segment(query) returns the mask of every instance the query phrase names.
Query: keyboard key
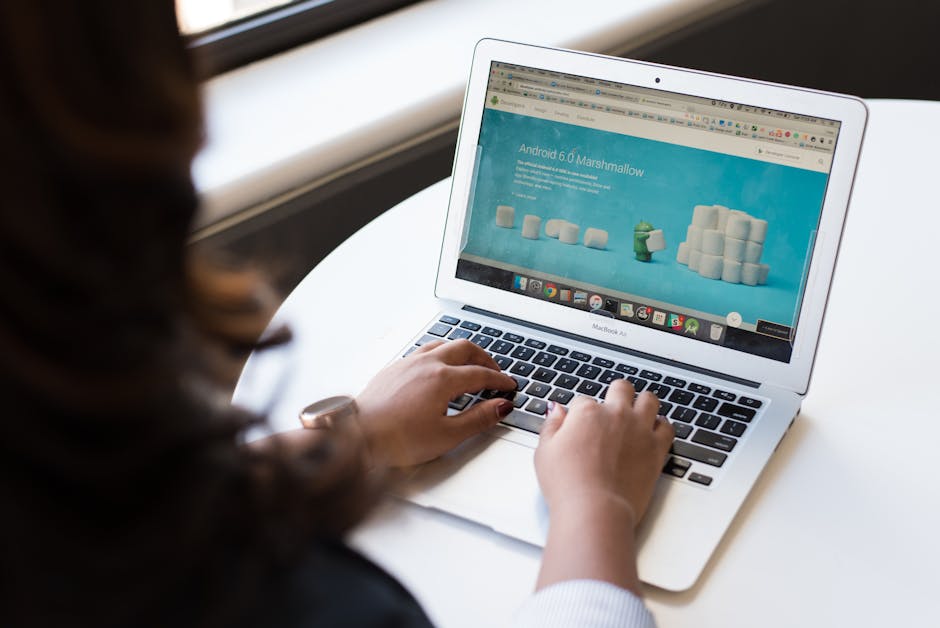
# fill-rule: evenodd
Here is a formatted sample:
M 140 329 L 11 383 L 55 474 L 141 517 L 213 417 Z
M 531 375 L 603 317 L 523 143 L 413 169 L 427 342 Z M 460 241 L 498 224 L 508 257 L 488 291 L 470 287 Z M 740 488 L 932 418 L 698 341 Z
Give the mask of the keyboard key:
M 470 341 L 485 349 L 493 342 L 493 338 L 482 334 L 476 334 Z
M 532 361 L 539 366 L 547 367 L 551 367 L 558 358 L 554 355 L 549 353 L 543 352 L 539 352 Z
M 497 364 L 501 370 L 507 370 L 513 362 L 513 360 L 505 356 L 501 355 L 494 356 L 494 360 Z
M 722 466 L 727 458 L 726 454 L 709 449 L 683 441 L 673 441 L 670 451 L 674 454 L 713 466 L 718 467 Z
M 685 390 L 675 389 L 669 397 L 670 401 L 683 405 L 687 405 L 691 403 L 695 396 L 692 392 Z
M 576 388 L 577 392 L 587 395 L 593 396 L 597 394 L 602 388 L 601 384 L 589 380 L 585 380 Z
M 532 375 L 532 379 L 545 383 L 551 382 L 558 374 L 557 372 L 543 367 L 539 367 Z
M 691 441 L 728 452 L 732 451 L 737 442 L 737 440 L 729 436 L 714 433 L 710 431 L 698 429 L 692 437 Z
M 513 412 L 502 420 L 504 424 L 519 428 L 531 432 L 538 434 L 544 422 L 544 418 L 540 416 L 535 416 L 522 412 Z M 533 400 L 543 403 L 541 400 Z
M 532 382 L 525 392 L 531 396 L 534 397 L 542 398 L 549 394 L 551 390 L 550 386 L 546 384 L 538 382 Z
M 453 329 L 452 327 L 441 323 L 435 323 L 432 327 L 427 330 L 427 333 L 439 337 L 443 337 L 450 333 Z
M 515 390 L 508 391 L 504 391 L 493 389 L 483 391 L 480 395 L 481 399 L 492 399 L 498 397 L 508 399 L 512 399 L 515 393 Z
M 403 358 L 408 356 L 418 348 L 418 345 L 414 345 L 408 349 L 402 356 Z
M 743 396 L 738 399 L 738 403 L 744 406 L 756 409 L 762 407 L 762 402 L 759 400 Z
M 664 379 L 664 383 L 671 386 L 680 388 L 684 388 L 686 385 L 686 381 L 684 380 L 669 376 Z
M 647 370 L 641 370 L 640 373 L 640 377 L 653 381 L 657 382 L 661 380 L 663 376 L 661 374 Z
M 609 387 L 605 387 L 597 397 L 601 400 L 605 400 Z
M 444 315 L 440 317 L 439 321 L 446 324 L 451 325 L 455 325 L 459 323 L 460 319 L 448 315 Z
M 570 390 L 574 388 L 580 381 L 580 379 L 574 376 L 568 375 L 561 375 L 555 383 L 555 386 Z
M 591 355 L 578 351 L 572 351 L 570 355 L 571 358 L 584 362 L 588 362 L 592 359 Z
M 721 419 L 712 414 L 705 414 L 704 411 L 695 423 L 697 425 L 706 429 L 713 430 L 718 429 L 718 427 L 721 423 Z
M 490 327 L 483 327 L 480 331 L 484 334 L 494 337 L 500 337 L 503 332 L 498 329 Z
M 618 363 L 615 368 L 619 372 L 624 373 L 630 375 L 634 375 L 638 372 L 638 368 L 626 364 Z
M 510 369 L 510 373 L 516 374 L 525 377 L 529 375 L 535 368 L 535 366 L 531 364 L 521 361 L 517 361 Z
M 718 401 L 715 399 L 703 396 L 699 396 L 692 405 L 693 408 L 707 412 L 713 412 L 718 405 Z
M 562 358 L 555 365 L 555 369 L 567 373 L 571 373 L 575 371 L 578 367 L 580 363 L 572 359 L 566 358 Z
M 452 340 L 464 339 L 468 338 L 472 336 L 472 332 L 468 330 L 457 328 L 447 337 Z
M 634 386 L 637 393 L 641 392 L 645 388 L 648 383 L 646 380 L 633 376 L 628 376 L 627 378 Z
M 544 415 L 547 410 L 547 402 L 542 399 L 532 399 L 526 407 L 525 409 L 529 412 L 540 415 Z
M 615 371 L 607 370 L 599 377 L 598 381 L 604 384 L 609 384 L 613 381 L 619 379 L 623 379 L 624 375 Z
M 585 378 L 592 379 L 596 378 L 601 372 L 601 368 L 587 364 L 582 364 L 582 365 L 575 374 Z
M 593 364 L 605 369 L 610 369 L 614 367 L 614 361 L 607 359 L 599 357 L 595 357 L 592 362 Z
M 528 396 L 520 392 L 516 392 L 516 393 L 513 399 L 513 404 L 515 408 L 520 408 L 529 400 Z
M 733 401 L 736 399 L 736 395 L 732 393 L 725 391 L 716 389 L 712 394 L 713 397 L 726 401 Z
M 568 349 L 555 345 L 550 345 L 546 348 L 548 352 L 561 356 L 567 355 L 569 351 Z
M 671 415 L 673 419 L 687 423 L 691 422 L 696 417 L 697 413 L 696 411 L 686 407 L 679 406 L 674 409 Z
M 651 383 L 647 388 L 647 390 L 654 393 L 658 398 L 662 399 L 666 399 L 671 391 L 671 388 L 663 384 L 657 383 Z
M 738 437 L 742 436 L 746 429 L 747 424 L 728 419 L 727 419 L 721 427 L 720 432 L 733 436 Z
M 677 477 L 684 477 L 691 466 L 691 463 L 680 458 L 670 457 L 663 470 L 663 473 Z
M 524 341 L 523 337 L 516 334 L 507 332 L 503 335 L 503 339 L 508 342 L 515 343 L 520 343 Z
M 568 404 L 575 394 L 569 390 L 565 390 L 557 388 L 549 395 L 548 400 L 564 405 Z
M 695 383 L 691 383 L 693 384 L 689 384 L 688 389 L 693 392 L 700 394 L 707 395 L 712 391 L 710 387 Z
M 468 404 L 472 401 L 473 397 L 467 394 L 462 394 L 455 399 L 449 402 L 448 405 L 449 408 L 460 411 L 467 407 Z
M 714 478 L 698 473 L 694 472 L 690 474 L 688 479 L 693 482 L 695 482 L 707 486 L 711 484 Z
M 672 404 L 667 401 L 659 401 L 659 412 L 655 413 L 661 416 L 669 416 L 669 414 L 672 410 Z
M 517 375 L 510 375 L 515 380 L 516 384 L 516 390 L 519 391 L 523 390 L 529 383 L 529 380 L 524 377 Z
M 529 347 L 539 350 L 546 348 L 546 343 L 542 341 L 529 338 L 531 339 L 526 340 L 524 344 Z
M 477 323 L 468 321 L 464 321 L 460 326 L 462 328 L 467 329 L 471 331 L 477 331 L 481 329 L 481 325 Z
M 512 350 L 516 346 L 512 344 L 503 340 L 497 340 L 490 348 L 491 351 L 498 354 L 505 354 Z
M 757 412 L 753 409 L 725 402 L 721 406 L 718 410 L 718 414 L 725 417 L 749 423 L 754 417 Z
M 689 424 L 683 423 L 673 422 L 672 424 L 675 431 L 676 438 L 682 439 L 686 439 L 691 433 L 693 428 Z
M 415 342 L 416 346 L 421 346 L 428 343 L 440 340 L 440 338 L 428 334 L 424 334 L 420 339 Z
M 534 349 L 522 346 L 518 346 L 510 355 L 514 358 L 521 360 L 529 360 L 535 353 Z

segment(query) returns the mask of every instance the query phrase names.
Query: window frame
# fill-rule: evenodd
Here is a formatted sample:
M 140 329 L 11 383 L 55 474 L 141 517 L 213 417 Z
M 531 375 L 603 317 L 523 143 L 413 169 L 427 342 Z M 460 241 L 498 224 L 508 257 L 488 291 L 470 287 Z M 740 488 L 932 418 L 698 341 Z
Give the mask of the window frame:
M 415 3 L 422 0 L 297 0 L 286 5 L 276 7 L 200 32 L 184 36 L 188 46 L 198 58 L 198 71 L 201 79 L 206 79 L 325 36 Z

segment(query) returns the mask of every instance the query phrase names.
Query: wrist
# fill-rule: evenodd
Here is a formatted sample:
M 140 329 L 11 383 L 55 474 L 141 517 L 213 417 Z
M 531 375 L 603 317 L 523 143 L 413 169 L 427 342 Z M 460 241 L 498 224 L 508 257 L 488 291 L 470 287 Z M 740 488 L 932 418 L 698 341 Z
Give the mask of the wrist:
M 587 517 L 598 518 L 615 521 L 626 526 L 632 530 L 637 523 L 635 510 L 628 500 L 613 491 L 602 489 L 584 489 L 575 491 L 561 499 L 556 499 L 548 506 L 553 519 L 565 519 L 572 518 L 583 519 Z

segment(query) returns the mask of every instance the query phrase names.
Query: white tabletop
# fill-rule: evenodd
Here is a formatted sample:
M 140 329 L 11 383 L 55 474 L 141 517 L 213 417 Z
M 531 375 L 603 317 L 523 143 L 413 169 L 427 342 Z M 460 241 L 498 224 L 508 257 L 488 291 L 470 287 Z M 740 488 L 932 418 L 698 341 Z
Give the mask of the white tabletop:
M 940 301 L 933 257 L 940 243 L 940 204 L 936 196 L 940 103 L 908 101 L 869 101 L 871 117 L 811 385 L 802 411 L 693 590 L 676 594 L 647 587 L 646 597 L 661 626 L 934 626 L 940 610 L 936 589 L 940 582 L 940 465 L 934 448 L 940 444 Z M 237 403 L 268 410 L 275 430 L 295 428 L 298 409 L 315 399 L 338 393 L 355 393 L 439 310 L 432 291 L 450 182 L 443 180 L 388 211 L 341 245 L 309 274 L 282 306 L 276 318 L 290 324 L 296 335 L 292 347 L 251 357 L 234 396 Z M 541 550 L 459 519 L 391 499 L 352 534 L 351 543 L 399 578 L 416 596 L 436 623 L 444 627 L 504 625 L 533 588 Z

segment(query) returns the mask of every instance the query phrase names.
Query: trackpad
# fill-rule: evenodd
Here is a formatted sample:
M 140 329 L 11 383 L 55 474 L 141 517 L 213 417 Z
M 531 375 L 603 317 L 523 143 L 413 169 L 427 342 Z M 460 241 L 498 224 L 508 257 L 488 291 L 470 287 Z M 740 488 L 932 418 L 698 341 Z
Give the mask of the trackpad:
M 548 514 L 538 486 L 533 460 L 534 450 L 530 447 L 508 439 L 513 431 L 501 426 L 489 432 L 469 440 L 448 454 L 417 469 L 412 477 L 395 491 L 400 496 L 420 506 L 434 508 L 488 526 L 501 533 L 540 546 L 544 545 L 548 524 Z

